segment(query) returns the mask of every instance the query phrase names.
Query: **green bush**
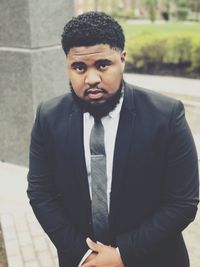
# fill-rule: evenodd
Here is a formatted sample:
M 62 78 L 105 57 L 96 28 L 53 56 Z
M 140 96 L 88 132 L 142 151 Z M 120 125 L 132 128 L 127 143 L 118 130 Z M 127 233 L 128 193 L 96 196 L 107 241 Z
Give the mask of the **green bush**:
M 187 8 L 178 8 L 177 12 L 175 13 L 177 13 L 177 17 L 179 21 L 185 21 L 187 19 L 189 11 Z
M 130 69 L 131 65 L 133 69 L 141 69 L 145 70 L 149 68 L 149 66 L 155 65 L 159 66 L 166 65 L 188 66 L 187 71 L 189 73 L 196 70 L 200 69 L 200 36 L 198 36 L 194 33 L 187 33 L 183 32 L 177 33 L 161 33 L 163 34 L 157 32 L 153 33 L 147 33 L 143 32 L 135 35 L 127 41 L 126 49 L 128 57 L 127 60 Z
M 123 19 L 121 20 L 130 19 L 134 19 L 134 12 L 131 10 L 127 10 L 123 9 L 125 10 L 115 10 L 109 13 L 111 16 L 117 19 Z
M 164 60 L 165 63 L 173 63 L 177 64 L 191 61 L 191 57 L 192 39 L 192 35 L 189 33 L 175 33 L 177 34 L 173 34 L 169 35 L 167 41 L 166 39 L 167 49 Z
M 191 57 L 191 64 L 190 71 L 196 70 L 200 70 L 200 36 L 193 36 L 192 40 Z
M 163 62 L 164 57 L 166 53 L 166 46 L 165 39 L 160 35 L 155 34 L 153 35 L 148 34 L 142 35 L 144 34 L 139 34 L 136 38 L 136 36 L 131 40 L 127 42 L 128 62 L 132 63 L 136 68 L 140 68 L 142 67 L 146 68 L 148 64 L 153 62 L 155 63 L 159 63 Z
M 178 1 L 177 2 L 177 11 L 176 13 L 178 20 L 182 21 L 186 20 L 188 15 L 189 11 L 188 1 L 186 0 L 180 0 Z

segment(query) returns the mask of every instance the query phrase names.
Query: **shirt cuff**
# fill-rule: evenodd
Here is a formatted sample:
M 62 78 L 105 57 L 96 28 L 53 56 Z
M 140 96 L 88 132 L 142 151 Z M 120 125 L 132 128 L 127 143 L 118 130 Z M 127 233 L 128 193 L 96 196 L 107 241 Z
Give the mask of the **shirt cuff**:
M 79 267 L 82 265 L 87 258 L 92 252 L 93 252 L 90 248 L 85 254 L 81 260 L 78 266 Z

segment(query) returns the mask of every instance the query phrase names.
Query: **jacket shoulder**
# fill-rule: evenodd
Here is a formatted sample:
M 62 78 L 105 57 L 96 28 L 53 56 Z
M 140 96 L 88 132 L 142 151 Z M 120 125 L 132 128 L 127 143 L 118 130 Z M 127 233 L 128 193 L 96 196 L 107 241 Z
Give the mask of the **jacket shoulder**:
M 134 104 L 137 110 L 141 110 L 145 111 L 154 110 L 163 113 L 171 113 L 172 109 L 175 107 L 179 106 L 183 107 L 183 105 L 181 101 L 171 97 L 162 94 L 149 89 L 147 89 L 137 86 L 129 84 L 126 84 L 126 86 L 127 90 L 131 92 L 133 98 Z
M 37 114 L 39 110 L 40 116 L 49 117 L 49 116 L 52 117 L 56 115 L 56 114 L 60 114 L 69 112 L 73 102 L 72 97 L 70 93 L 66 93 L 66 94 L 56 97 L 46 101 L 39 104 Z

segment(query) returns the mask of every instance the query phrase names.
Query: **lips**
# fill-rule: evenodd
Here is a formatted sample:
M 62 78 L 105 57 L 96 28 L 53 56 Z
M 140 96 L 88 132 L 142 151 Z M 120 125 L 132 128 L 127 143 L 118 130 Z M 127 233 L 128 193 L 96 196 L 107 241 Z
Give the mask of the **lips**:
M 88 89 L 87 89 L 85 93 L 86 93 L 86 94 L 90 99 L 95 100 L 101 99 L 105 92 L 103 89 L 97 88 L 90 88 Z

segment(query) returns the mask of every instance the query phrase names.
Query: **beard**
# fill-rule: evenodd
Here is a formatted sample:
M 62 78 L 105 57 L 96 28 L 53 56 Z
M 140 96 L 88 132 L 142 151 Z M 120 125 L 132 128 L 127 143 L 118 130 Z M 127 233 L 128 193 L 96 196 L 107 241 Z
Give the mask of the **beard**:
M 72 96 L 77 105 L 81 108 L 83 112 L 89 112 L 89 114 L 96 118 L 101 118 L 108 115 L 111 111 L 113 111 L 119 102 L 122 95 L 123 81 L 124 80 L 122 80 L 118 89 L 115 94 L 104 100 L 106 101 L 102 102 L 97 102 L 83 99 L 77 96 L 74 89 L 73 88 L 71 82 L 69 83 L 71 91 Z M 105 89 L 101 89 L 104 90 L 105 92 Z

